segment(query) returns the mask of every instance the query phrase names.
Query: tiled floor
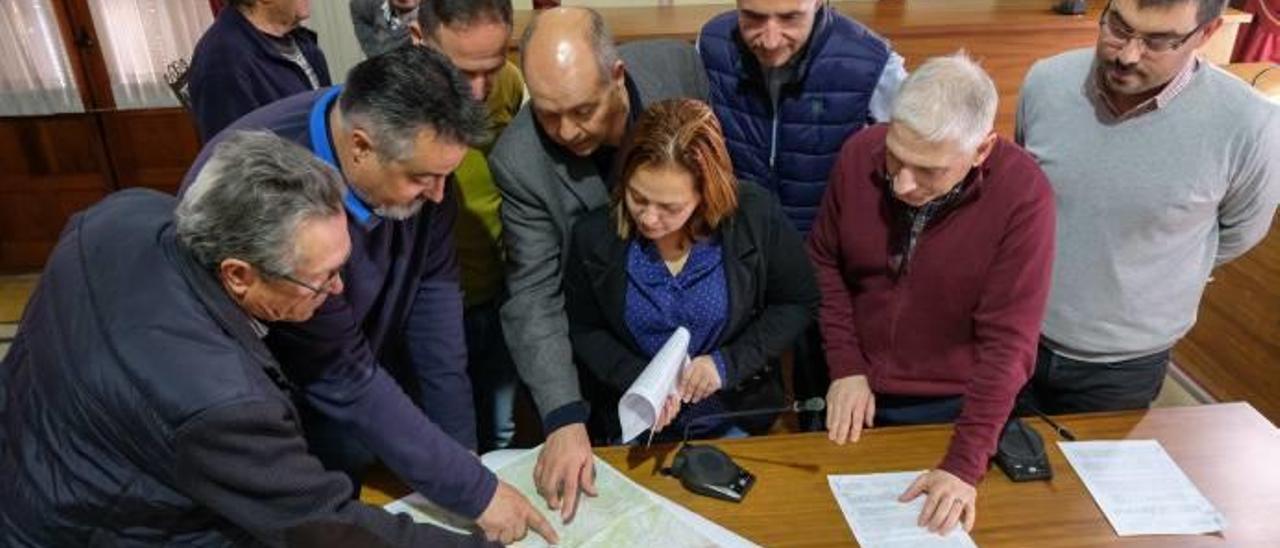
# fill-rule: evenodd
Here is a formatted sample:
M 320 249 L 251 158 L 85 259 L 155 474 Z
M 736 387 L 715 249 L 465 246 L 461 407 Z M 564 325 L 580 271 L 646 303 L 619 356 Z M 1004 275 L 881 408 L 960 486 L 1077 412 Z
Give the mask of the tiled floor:
M 16 332 L 16 324 L 0 323 L 0 358 L 6 355 L 10 344 L 9 342 Z
M 38 279 L 38 274 L 7 276 L 0 276 L 0 324 L 8 324 L 17 323 L 21 316 L 23 308 Z
M 1204 403 L 1199 401 L 1170 375 L 1165 378 L 1164 385 L 1160 393 L 1154 402 L 1152 407 L 1172 407 L 1194 405 Z
M 17 330 L 17 323 L 21 317 L 22 311 L 30 294 L 34 287 L 38 276 L 34 274 L 30 275 L 10 276 L 0 276 L 0 358 L 6 355 L 9 348 L 10 342 Z

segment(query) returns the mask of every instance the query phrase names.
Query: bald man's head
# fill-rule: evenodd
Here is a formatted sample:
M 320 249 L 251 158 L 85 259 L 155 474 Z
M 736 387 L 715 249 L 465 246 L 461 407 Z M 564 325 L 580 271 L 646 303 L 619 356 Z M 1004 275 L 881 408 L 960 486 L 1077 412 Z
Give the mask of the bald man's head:
M 588 156 L 603 144 L 617 146 L 625 132 L 629 109 L 625 80 L 625 68 L 619 57 L 611 34 L 598 13 L 586 8 L 557 8 L 541 12 L 531 21 L 521 38 L 521 61 L 535 116 L 546 134 L 558 144 L 578 156 Z
M 588 8 L 574 7 L 567 7 L 541 11 L 535 16 L 525 28 L 519 43 L 522 67 L 530 50 L 541 50 L 540 55 L 546 55 L 548 46 L 554 48 L 563 43 L 571 44 L 574 49 L 580 49 L 595 61 L 601 79 L 606 79 L 613 66 L 619 59 L 613 36 L 599 13 Z

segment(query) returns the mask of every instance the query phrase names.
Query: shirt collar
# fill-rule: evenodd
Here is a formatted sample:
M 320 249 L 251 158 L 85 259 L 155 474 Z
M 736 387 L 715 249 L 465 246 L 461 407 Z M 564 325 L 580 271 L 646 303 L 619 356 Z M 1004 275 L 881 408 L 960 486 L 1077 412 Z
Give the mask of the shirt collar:
M 1088 88 L 1091 96 L 1115 122 L 1124 121 L 1165 107 L 1179 94 L 1184 90 L 1191 81 L 1200 64 L 1199 56 L 1194 54 L 1184 66 L 1164 87 L 1159 93 L 1125 112 L 1119 112 L 1108 96 L 1098 75 L 1099 67 L 1096 60 L 1090 72 Z
M 328 114 L 331 106 L 337 99 L 343 87 L 342 85 L 335 85 L 325 91 L 313 105 L 309 120 L 309 132 L 312 151 L 314 155 L 334 168 L 341 173 L 341 167 L 337 161 L 330 135 L 328 120 Z M 367 229 L 376 225 L 380 220 L 365 202 L 360 199 L 347 181 L 348 189 L 344 196 L 344 206 L 349 215 L 363 227 Z
M 269 332 L 269 329 L 267 325 L 261 321 L 251 316 L 249 318 L 250 326 L 255 335 L 260 339 L 265 338 Z
M 972 168 L 965 178 L 946 193 L 931 200 L 919 206 L 913 206 L 898 199 L 893 192 L 891 176 L 883 175 L 887 188 L 886 192 L 912 216 L 923 215 L 926 220 L 931 219 L 939 213 L 958 203 L 960 198 L 974 182 L 981 179 L 982 173 L 981 168 Z
M 403 13 L 397 13 L 391 6 L 389 1 L 383 1 L 380 9 L 381 15 L 384 21 L 390 29 L 396 30 L 407 25 L 411 21 L 415 19 L 419 8 L 415 8 Z
M 678 274 L 672 275 L 653 241 L 638 236 L 634 237 L 628 245 L 628 276 L 638 283 L 646 285 L 662 285 L 673 279 L 684 281 L 699 279 L 705 274 L 715 269 L 722 261 L 722 251 L 719 234 L 713 234 L 709 237 L 695 239 L 691 244 L 685 264 Z

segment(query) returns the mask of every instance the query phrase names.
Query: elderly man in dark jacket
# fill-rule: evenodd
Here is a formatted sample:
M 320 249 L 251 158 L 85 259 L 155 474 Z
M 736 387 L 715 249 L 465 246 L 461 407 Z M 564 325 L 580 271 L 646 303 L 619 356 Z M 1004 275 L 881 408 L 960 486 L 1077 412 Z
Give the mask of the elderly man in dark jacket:
M 180 206 L 173 197 L 141 189 L 117 193 L 70 221 L 24 314 L 17 338 L 0 368 L 0 468 L 0 546 L 145 546 L 178 545 L 434 546 L 479 544 L 482 540 L 420 525 L 350 499 L 353 487 L 341 474 L 328 472 L 306 451 L 290 383 L 261 341 L 264 321 L 304 321 L 327 297 L 343 292 L 343 281 L 336 273 L 350 250 L 342 207 L 343 186 L 336 173 L 301 149 L 266 133 L 243 133 L 222 143 Z
M 487 125 L 482 109 L 445 56 L 426 48 L 405 47 L 365 60 L 352 69 L 345 85 L 292 96 L 246 115 L 213 141 L 213 145 L 234 129 L 265 129 L 301 145 L 341 172 L 350 191 L 343 202 L 353 253 L 340 270 L 348 290 L 327 300 L 307 322 L 274 325 L 264 341 L 283 368 L 305 390 L 306 402 L 300 406 L 310 449 L 331 469 L 346 471 L 358 484 L 361 471 L 377 457 L 419 494 L 476 523 L 495 539 L 521 537 L 529 526 L 546 522 L 522 495 L 498 479 L 468 451 L 477 445 L 471 386 L 467 375 L 462 303 L 453 233 L 459 205 L 450 175 Z M 207 145 L 183 185 L 185 193 L 211 148 Z M 422 409 L 409 404 L 406 392 Z
M 326 59 L 318 45 L 316 33 L 299 25 L 309 14 L 310 0 L 231 0 L 195 46 L 188 81 L 192 109 L 201 141 L 205 142 L 243 115 L 271 102 L 302 92 L 328 86 L 331 82 Z

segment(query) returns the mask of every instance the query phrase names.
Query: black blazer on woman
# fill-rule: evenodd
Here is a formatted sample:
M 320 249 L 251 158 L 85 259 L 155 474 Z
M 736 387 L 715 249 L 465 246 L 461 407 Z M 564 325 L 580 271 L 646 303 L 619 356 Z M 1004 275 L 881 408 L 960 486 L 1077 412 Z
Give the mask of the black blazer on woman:
M 769 408 L 783 404 L 781 376 L 773 364 L 815 318 L 820 296 L 802 241 L 773 196 L 753 183 L 739 184 L 739 210 L 719 227 L 730 312 L 717 344 L 726 362 L 726 379 L 721 394 L 731 409 Z M 627 241 L 618 237 L 607 207 L 585 216 L 574 227 L 564 281 L 564 291 L 573 352 L 592 409 L 591 430 L 594 438 L 617 438 L 617 401 L 649 362 L 627 327 L 624 313 L 627 288 Z

